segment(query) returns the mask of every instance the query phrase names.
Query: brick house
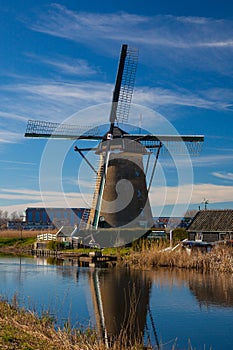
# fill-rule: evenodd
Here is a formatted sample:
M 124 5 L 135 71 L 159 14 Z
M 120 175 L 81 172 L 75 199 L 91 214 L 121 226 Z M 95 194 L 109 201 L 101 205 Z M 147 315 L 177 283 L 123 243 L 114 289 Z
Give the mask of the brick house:
M 226 241 L 233 240 L 233 209 L 227 209 L 225 210 L 202 210 L 197 213 L 191 222 L 187 229 L 188 233 L 188 239 L 191 241 L 215 242 L 218 241 Z

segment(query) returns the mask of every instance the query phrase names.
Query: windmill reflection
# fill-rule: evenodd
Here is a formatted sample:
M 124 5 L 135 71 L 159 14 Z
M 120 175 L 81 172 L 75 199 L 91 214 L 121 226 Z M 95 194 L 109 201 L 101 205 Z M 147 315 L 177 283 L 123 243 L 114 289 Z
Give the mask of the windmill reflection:
M 116 267 L 108 268 L 92 266 L 88 263 L 82 263 L 82 267 L 89 266 L 91 269 L 85 270 L 88 275 L 88 279 L 96 324 L 96 329 L 101 339 L 102 339 L 108 347 L 115 343 L 119 349 L 136 344 L 141 344 L 156 345 L 159 350 L 160 346 L 157 335 L 156 327 L 150 307 L 150 298 L 153 276 L 147 271 L 139 271 Z M 80 261 L 71 259 L 67 260 L 59 259 L 46 259 L 51 264 L 66 266 L 80 266 Z M 58 273 L 61 273 L 65 277 L 72 277 L 78 282 L 80 269 L 58 269 Z
M 90 270 L 90 286 L 96 319 L 97 329 L 105 342 L 108 346 L 113 341 L 119 342 L 119 346 L 128 344 L 139 343 L 143 343 L 144 330 L 146 329 L 147 312 L 148 310 L 151 285 L 151 281 L 146 274 L 141 272 L 118 269 L 103 270 L 99 269 Z

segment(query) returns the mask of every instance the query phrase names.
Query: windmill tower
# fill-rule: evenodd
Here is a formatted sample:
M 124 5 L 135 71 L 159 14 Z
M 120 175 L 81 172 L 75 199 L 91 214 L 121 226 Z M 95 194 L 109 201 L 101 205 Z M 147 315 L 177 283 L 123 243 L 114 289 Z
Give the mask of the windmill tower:
M 140 237 L 144 233 L 153 225 L 153 218 L 148 196 L 158 158 L 161 151 L 172 150 L 177 154 L 182 154 L 184 146 L 192 154 L 198 154 L 205 137 L 192 135 L 187 136 L 165 135 L 160 135 L 128 133 L 120 126 L 128 121 L 130 106 L 133 92 L 138 56 L 138 51 L 122 44 L 109 118 L 109 130 L 102 136 L 96 128 L 83 132 L 82 128 L 71 125 L 29 120 L 25 137 L 65 138 L 79 141 L 84 140 L 95 140 L 100 142 L 94 150 L 101 160 L 97 171 L 85 155 L 85 151 L 93 151 L 93 148 L 81 148 L 76 145 L 75 149 L 87 162 L 96 174 L 96 184 L 91 208 L 84 213 L 79 229 L 85 232 L 86 241 L 91 236 L 93 231 L 98 232 L 100 244 L 105 246 L 103 235 L 103 230 L 111 234 L 110 245 L 117 245 L 116 241 L 126 243 Z M 144 160 L 146 156 L 148 163 L 151 153 L 155 155 L 152 173 L 150 179 L 146 179 L 146 172 L 144 168 Z M 128 236 L 126 240 L 123 234 L 119 240 L 119 230 L 127 232 Z M 140 233 L 135 235 L 135 228 L 138 228 Z

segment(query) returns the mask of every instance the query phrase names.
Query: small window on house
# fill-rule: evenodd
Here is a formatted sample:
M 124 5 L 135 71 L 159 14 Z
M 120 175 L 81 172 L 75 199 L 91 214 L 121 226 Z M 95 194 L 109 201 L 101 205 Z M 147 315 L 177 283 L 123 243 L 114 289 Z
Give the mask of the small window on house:
M 203 239 L 203 234 L 201 233 L 196 233 L 195 237 L 195 241 L 202 241 Z
M 229 238 L 229 233 L 224 232 L 220 232 L 219 235 L 219 240 L 228 240 Z

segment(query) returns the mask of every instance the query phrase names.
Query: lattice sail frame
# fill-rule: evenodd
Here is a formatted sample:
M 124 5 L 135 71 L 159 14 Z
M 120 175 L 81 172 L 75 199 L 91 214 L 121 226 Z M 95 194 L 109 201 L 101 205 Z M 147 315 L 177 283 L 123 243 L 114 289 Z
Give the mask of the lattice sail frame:
M 97 138 L 100 133 L 98 126 L 88 125 L 90 126 L 80 126 L 60 123 L 56 123 L 44 121 L 34 120 L 28 120 L 27 126 L 25 134 L 25 137 L 33 137 L 50 138 L 48 137 L 56 138 L 73 139 L 77 139 L 80 137 L 86 138 L 90 137 Z M 98 137 L 101 138 L 103 137 Z
M 190 135 L 186 136 L 178 135 L 155 135 L 149 134 L 145 135 L 141 134 L 124 134 L 120 137 L 124 139 L 132 140 L 133 142 L 138 141 L 153 153 L 157 152 L 157 148 L 162 144 L 160 155 L 166 155 L 170 154 L 177 155 L 186 155 L 188 151 L 192 155 L 198 155 L 201 151 L 204 140 L 204 136 L 200 135 Z M 33 120 L 29 120 L 27 126 L 25 137 L 50 138 L 58 138 L 78 140 L 78 139 L 87 140 L 93 139 L 98 141 L 103 139 L 103 135 L 101 134 L 98 126 L 79 126 L 67 124 L 63 124 Z
M 117 104 L 116 117 L 118 122 L 122 122 L 123 123 L 128 121 L 129 114 L 130 108 L 133 92 L 136 72 L 138 60 L 138 49 L 134 48 L 127 47 L 126 56 L 124 66 L 120 91 L 119 96 L 119 100 Z
M 204 140 L 204 136 L 178 136 L 176 137 L 171 135 L 169 140 L 169 135 L 160 135 L 156 136 L 151 134 L 159 140 L 149 141 L 140 141 L 149 151 L 155 154 L 161 142 L 162 146 L 160 152 L 160 156 L 166 156 L 171 155 L 184 156 L 188 153 L 193 156 L 198 156 L 202 149 Z
M 183 142 L 165 141 L 164 143 L 163 141 L 163 146 L 161 149 L 160 155 L 162 156 L 166 156 L 170 154 L 172 155 L 183 156 L 187 155 L 187 153 L 188 153 L 193 156 L 197 156 L 199 155 L 201 151 L 203 146 L 203 142 L 198 141 L 188 142 Z

